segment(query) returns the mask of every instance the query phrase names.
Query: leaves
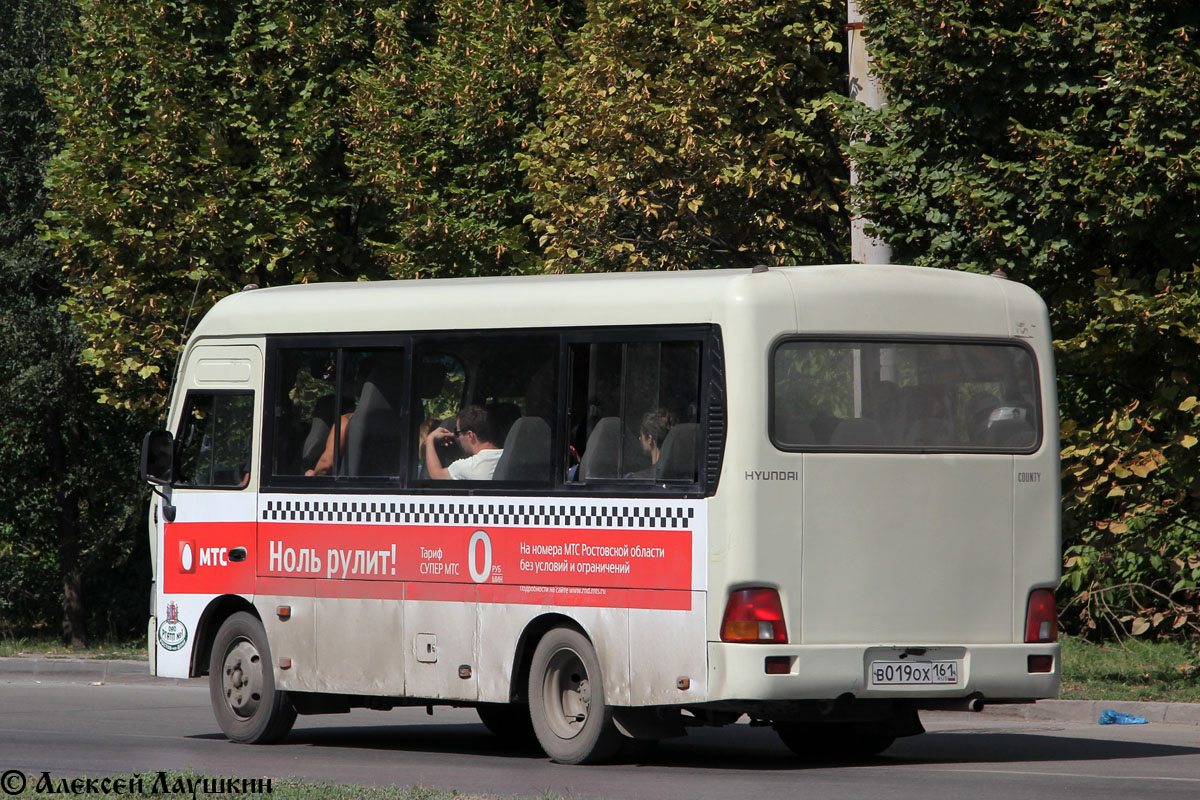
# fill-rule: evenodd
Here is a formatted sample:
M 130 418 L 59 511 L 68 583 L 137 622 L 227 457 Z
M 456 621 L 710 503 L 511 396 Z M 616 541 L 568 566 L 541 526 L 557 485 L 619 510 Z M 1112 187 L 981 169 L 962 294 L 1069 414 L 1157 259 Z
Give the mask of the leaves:
M 584 25 L 569 36 L 562 57 L 547 64 L 542 88 L 543 120 L 528 133 L 521 162 L 533 194 L 534 210 L 528 220 L 544 252 L 543 268 L 548 271 L 670 269 L 843 260 L 849 221 L 840 202 L 846 176 L 831 123 L 827 93 L 844 87 L 840 22 L 845 6 L 822 3 L 757 3 L 746 0 L 712 0 L 682 5 L 662 0 L 594 0 Z
M 897 261 L 986 272 L 1000 266 L 1011 277 L 1033 285 L 1049 303 L 1055 332 L 1063 443 L 1064 538 L 1068 558 L 1063 583 L 1080 607 L 1079 626 L 1094 631 L 1098 619 L 1118 628 L 1138 619 L 1137 633 L 1164 632 L 1147 608 L 1196 616 L 1200 600 L 1193 576 L 1181 582 L 1172 560 L 1200 548 L 1200 475 L 1194 454 L 1200 427 L 1196 412 L 1200 375 L 1200 125 L 1194 110 L 1200 101 L 1200 8 L 1183 0 L 1160 0 L 1132 5 L 1114 0 L 978 3 L 961 0 L 861 0 L 871 52 L 891 106 L 875 112 L 847 103 L 839 116 L 861 179 L 852 202 L 893 246 Z M 1119 614 L 1104 604 L 1112 586 L 1129 586 L 1132 597 Z
M 346 160 L 347 89 L 352 71 L 370 57 L 373 5 L 367 0 L 335 4 L 307 1 L 108 3 L 84 0 L 69 38 L 72 56 L 66 69 L 45 85 L 57 117 L 63 146 L 47 165 L 47 183 L 52 196 L 46 234 L 68 265 L 72 292 L 64 305 L 88 335 L 84 363 L 107 378 L 103 396 L 111 404 L 141 408 L 159 408 L 176 354 L 195 320 L 217 299 L 249 282 L 263 286 L 301 281 L 384 276 L 384 270 L 362 246 L 378 216 L 371 198 L 353 188 Z
M 60 308 L 67 298 L 61 262 L 38 234 L 38 224 L 49 203 L 42 182 L 47 155 L 55 143 L 55 122 L 41 90 L 41 80 L 57 73 L 68 53 L 62 29 L 71 22 L 71 5 L 53 0 L 24 0 L 10 6 L 0 33 L 0 209 L 0 361 L 4 382 L 0 397 L 0 493 L 6 500 L 0 507 L 0 635 L 64 635 L 77 642 L 86 638 L 87 629 L 127 638 L 144 628 L 144 578 L 148 568 L 144 534 L 133 534 L 145 517 L 133 467 L 136 430 L 146 421 L 94 402 L 95 376 L 77 367 L 84 337 Z

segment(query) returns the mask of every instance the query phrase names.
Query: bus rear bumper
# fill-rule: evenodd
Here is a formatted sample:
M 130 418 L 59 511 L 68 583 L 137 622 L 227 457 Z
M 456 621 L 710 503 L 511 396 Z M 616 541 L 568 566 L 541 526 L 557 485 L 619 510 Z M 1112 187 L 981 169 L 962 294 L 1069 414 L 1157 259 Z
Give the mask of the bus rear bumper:
M 850 695 L 860 699 L 909 699 L 920 705 L 953 707 L 956 698 L 974 698 L 984 703 L 1022 701 L 1057 697 L 1060 683 L 1060 647 L 1056 644 L 887 645 L 775 645 L 708 642 L 708 701 L 761 700 L 831 700 Z M 925 668 L 934 663 L 944 665 L 931 670 Z M 900 669 L 910 664 L 916 669 Z

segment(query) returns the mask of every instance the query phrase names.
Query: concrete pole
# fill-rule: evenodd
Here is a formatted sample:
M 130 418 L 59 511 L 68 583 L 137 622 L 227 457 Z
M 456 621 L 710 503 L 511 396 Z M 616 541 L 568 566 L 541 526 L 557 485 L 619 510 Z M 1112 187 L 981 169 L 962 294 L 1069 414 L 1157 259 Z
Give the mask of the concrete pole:
M 847 21 L 849 76 L 849 97 L 865 103 L 870 109 L 879 109 L 887 103 L 878 83 L 870 71 L 870 61 L 863 37 L 864 20 L 858 9 L 856 0 L 848 0 Z M 864 229 L 866 222 L 862 217 L 854 217 L 851 221 L 851 259 L 853 263 L 876 264 L 890 264 L 892 254 L 891 247 L 881 239 L 867 236 Z M 859 182 L 853 160 L 850 166 L 850 181 L 852 186 Z

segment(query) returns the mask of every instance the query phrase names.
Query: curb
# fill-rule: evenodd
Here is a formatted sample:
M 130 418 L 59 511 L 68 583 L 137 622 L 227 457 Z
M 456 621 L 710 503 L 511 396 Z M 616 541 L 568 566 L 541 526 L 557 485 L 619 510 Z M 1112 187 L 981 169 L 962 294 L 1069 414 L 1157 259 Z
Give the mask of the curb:
M 194 685 L 206 679 L 172 679 L 160 678 L 150 674 L 147 660 L 101 659 L 77 657 L 19 656 L 15 657 L 0 657 L 0 683 L 43 682 L 132 685 L 137 684 L 162 685 Z M 1102 710 L 1111 709 L 1147 719 L 1148 723 L 1200 727 L 1200 703 L 1180 703 L 1104 700 L 1040 700 L 1035 703 L 1008 705 L 985 705 L 982 713 L 1031 721 L 1053 721 L 1095 725 Z
M 985 705 L 984 712 L 1000 716 L 1015 717 L 1031 721 L 1053 721 L 1096 724 L 1103 709 L 1110 709 L 1146 719 L 1148 723 L 1179 725 L 1200 727 L 1200 703 L 1176 703 L 1144 701 L 1098 700 L 1039 700 L 1032 704 L 1010 705 Z
M 86 657 L 19 656 L 15 657 L 0 657 L 0 682 L 7 683 L 20 682 L 110 684 L 130 685 L 135 684 L 188 684 L 191 680 L 158 678 L 149 672 L 148 661 L 142 660 L 85 658 Z

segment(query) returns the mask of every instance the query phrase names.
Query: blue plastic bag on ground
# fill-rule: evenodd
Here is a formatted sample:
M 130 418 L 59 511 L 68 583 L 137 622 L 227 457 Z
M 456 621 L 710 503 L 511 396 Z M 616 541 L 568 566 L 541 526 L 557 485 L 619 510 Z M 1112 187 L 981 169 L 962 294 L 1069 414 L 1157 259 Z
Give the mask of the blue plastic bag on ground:
M 1147 719 L 1109 709 L 1101 711 L 1098 722 L 1102 725 L 1117 724 L 1147 724 Z

